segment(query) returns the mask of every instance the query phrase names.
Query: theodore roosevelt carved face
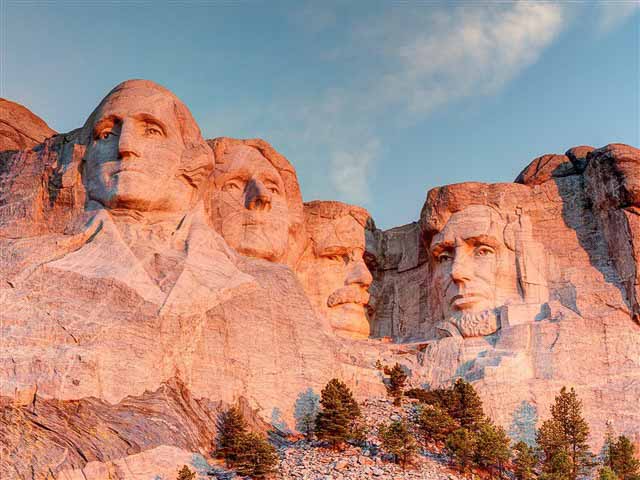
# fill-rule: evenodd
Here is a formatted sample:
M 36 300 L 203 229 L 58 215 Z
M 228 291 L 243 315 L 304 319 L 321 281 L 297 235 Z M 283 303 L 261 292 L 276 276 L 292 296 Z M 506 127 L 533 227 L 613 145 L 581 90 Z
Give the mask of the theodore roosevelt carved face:
M 430 248 L 433 261 L 433 283 L 440 301 L 445 321 L 457 328 L 463 336 L 473 336 L 486 335 L 495 332 L 499 327 L 495 308 L 504 304 L 510 297 L 517 296 L 517 276 L 514 252 L 506 246 L 504 235 L 506 224 L 498 212 L 488 206 L 474 205 L 451 215 L 443 229 L 432 238 Z
M 365 248 L 365 224 L 370 215 L 363 209 L 338 202 L 323 202 L 317 201 L 305 204 L 305 223 L 309 238 L 309 242 L 297 269 L 298 274 L 310 299 L 314 302 L 318 309 L 329 318 L 332 328 L 341 335 L 356 338 L 367 338 L 370 330 L 365 308 L 369 300 L 368 289 L 372 281 L 372 277 L 363 259 Z
M 199 170 L 210 171 L 213 165 L 211 152 L 201 138 L 198 127 L 185 106 L 169 91 L 152 82 L 141 80 L 132 80 L 119 85 L 104 99 L 85 125 L 87 149 L 84 158 L 84 180 L 89 198 L 110 209 L 132 209 L 140 211 L 179 211 L 189 206 L 195 196 L 194 173 Z M 201 164 L 188 166 L 190 154 L 199 149 L 199 155 L 192 155 Z M 200 172 L 197 176 L 204 177 L 207 173 Z

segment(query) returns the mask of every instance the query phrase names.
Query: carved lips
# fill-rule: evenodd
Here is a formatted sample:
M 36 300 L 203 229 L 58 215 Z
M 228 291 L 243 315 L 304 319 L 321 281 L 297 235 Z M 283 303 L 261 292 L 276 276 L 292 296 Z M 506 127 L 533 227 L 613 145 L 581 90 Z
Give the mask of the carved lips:
M 353 303 L 353 304 L 364 305 L 368 303 L 370 296 L 366 289 L 358 285 L 349 285 L 333 292 L 329 297 L 326 304 L 331 308 L 339 305 Z

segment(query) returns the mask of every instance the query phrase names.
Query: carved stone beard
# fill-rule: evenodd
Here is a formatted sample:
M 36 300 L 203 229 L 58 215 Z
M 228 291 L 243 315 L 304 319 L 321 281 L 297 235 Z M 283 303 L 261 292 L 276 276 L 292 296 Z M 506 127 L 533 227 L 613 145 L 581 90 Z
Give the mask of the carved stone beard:
M 499 315 L 496 309 L 489 309 L 479 312 L 462 312 L 453 315 L 447 320 L 439 323 L 436 328 L 444 336 L 461 336 L 465 338 L 485 336 L 495 333 L 500 327 Z

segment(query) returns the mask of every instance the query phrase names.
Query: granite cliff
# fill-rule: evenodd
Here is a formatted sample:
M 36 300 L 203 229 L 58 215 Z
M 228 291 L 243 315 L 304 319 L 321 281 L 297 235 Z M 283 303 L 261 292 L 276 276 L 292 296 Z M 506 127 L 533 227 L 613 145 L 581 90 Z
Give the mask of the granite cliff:
M 328 201 L 303 203 L 294 165 L 264 140 L 204 139 L 188 108 L 172 93 L 151 81 L 133 80 L 116 86 L 99 104 L 82 127 L 58 136 L 32 114 L 2 114 L 0 175 L 0 474 L 4 478 L 109 478 L 138 478 L 142 475 L 172 475 L 187 459 L 210 452 L 217 412 L 229 403 L 240 401 L 257 428 L 269 424 L 284 431 L 295 429 L 294 401 L 310 389 L 316 392 L 333 376 L 344 379 L 361 399 L 385 392 L 374 364 L 399 361 L 410 370 L 412 385 L 437 387 L 461 376 L 475 383 L 491 416 L 518 438 L 532 434 L 562 385 L 573 386 L 583 400 L 595 448 L 600 444 L 607 424 L 640 442 L 640 273 L 640 150 L 629 146 L 574 147 L 562 155 L 545 155 L 532 161 L 512 184 L 465 183 L 434 188 L 427 194 L 420 218 L 408 225 L 380 232 L 364 208 Z M 15 132 L 27 132 L 33 143 L 15 143 Z M 24 117 L 40 128 L 38 135 L 24 129 Z

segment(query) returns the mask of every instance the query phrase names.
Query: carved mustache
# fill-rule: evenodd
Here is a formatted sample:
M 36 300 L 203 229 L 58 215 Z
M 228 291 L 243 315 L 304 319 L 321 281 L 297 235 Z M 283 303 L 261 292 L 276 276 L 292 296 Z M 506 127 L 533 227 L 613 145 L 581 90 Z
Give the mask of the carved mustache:
M 327 304 L 330 308 L 341 304 L 352 303 L 363 305 L 368 303 L 370 296 L 368 292 L 363 287 L 356 285 L 351 285 L 341 288 L 332 293 L 327 300 Z

